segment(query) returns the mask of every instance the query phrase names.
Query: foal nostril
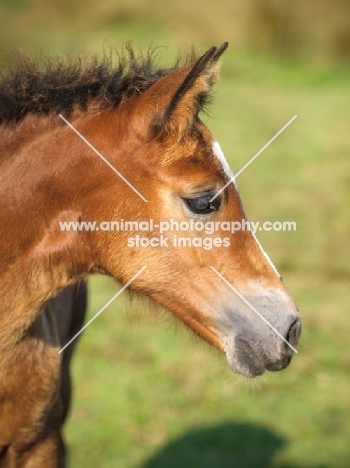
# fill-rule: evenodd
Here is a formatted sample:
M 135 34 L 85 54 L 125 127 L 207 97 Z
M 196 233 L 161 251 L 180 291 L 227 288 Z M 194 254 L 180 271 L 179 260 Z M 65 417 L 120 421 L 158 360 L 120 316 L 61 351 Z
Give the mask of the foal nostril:
M 297 318 L 292 324 L 290 327 L 286 336 L 286 340 L 294 347 L 297 345 L 301 332 L 301 322 L 299 318 Z

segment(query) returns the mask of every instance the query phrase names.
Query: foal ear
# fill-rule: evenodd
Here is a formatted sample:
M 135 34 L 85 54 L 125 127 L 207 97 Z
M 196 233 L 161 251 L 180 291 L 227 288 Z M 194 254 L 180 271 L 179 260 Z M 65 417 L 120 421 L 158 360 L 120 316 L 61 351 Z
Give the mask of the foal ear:
M 212 47 L 202 56 L 196 60 L 182 67 L 171 72 L 157 81 L 153 86 L 143 93 L 142 97 L 150 104 L 146 106 L 149 115 L 151 115 L 152 121 L 150 122 L 152 134 L 158 133 L 163 130 L 170 131 L 176 131 L 180 136 L 187 127 L 191 126 L 212 86 L 217 79 L 218 69 L 217 61 L 229 44 L 226 42 L 219 47 Z

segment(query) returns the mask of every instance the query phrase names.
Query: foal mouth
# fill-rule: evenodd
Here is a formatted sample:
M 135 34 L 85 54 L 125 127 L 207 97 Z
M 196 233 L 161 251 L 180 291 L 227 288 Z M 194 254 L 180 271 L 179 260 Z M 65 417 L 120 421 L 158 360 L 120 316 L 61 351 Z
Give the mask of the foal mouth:
M 244 339 L 239 337 L 235 338 L 235 350 L 236 360 L 235 358 L 236 369 L 234 369 L 244 376 L 252 378 L 261 375 L 266 370 L 266 366 L 262 357 L 256 350 L 253 345 Z
M 282 358 L 274 360 L 269 359 L 263 351 L 245 338 L 239 337 L 235 337 L 234 352 L 228 359 L 230 367 L 233 371 L 242 375 L 248 378 L 253 378 L 263 374 L 266 370 L 272 372 L 280 371 L 285 368 L 290 364 L 292 357 L 292 353 L 286 353 Z

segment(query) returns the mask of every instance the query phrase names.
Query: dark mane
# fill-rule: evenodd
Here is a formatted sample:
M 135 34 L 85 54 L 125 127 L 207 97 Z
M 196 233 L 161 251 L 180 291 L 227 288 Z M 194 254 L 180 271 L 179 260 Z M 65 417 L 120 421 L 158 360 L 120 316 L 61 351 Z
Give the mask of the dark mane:
M 58 58 L 54 60 L 42 56 L 37 60 L 18 55 L 12 68 L 1 69 L 0 92 L 0 124 L 17 123 L 28 114 L 45 115 L 52 113 L 62 113 L 67 116 L 76 108 L 84 110 L 93 103 L 94 108 L 101 109 L 111 106 L 117 106 L 122 102 L 146 90 L 160 78 L 179 66 L 179 60 L 170 68 L 156 68 L 156 50 L 149 50 L 147 54 L 136 53 L 129 44 L 120 55 L 113 49 L 109 55 L 104 54 L 103 59 L 94 57 L 89 60 L 78 59 L 74 60 Z M 186 61 L 194 59 L 193 51 Z

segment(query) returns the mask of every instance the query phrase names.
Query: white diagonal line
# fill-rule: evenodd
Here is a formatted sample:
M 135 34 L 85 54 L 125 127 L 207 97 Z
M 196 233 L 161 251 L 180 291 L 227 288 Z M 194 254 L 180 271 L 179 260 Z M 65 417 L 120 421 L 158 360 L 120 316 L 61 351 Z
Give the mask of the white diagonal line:
M 237 290 L 212 266 L 209 267 L 228 285 L 226 286 L 228 286 L 241 298 L 243 302 L 261 318 L 278 336 L 296 353 L 298 353 L 298 351 L 280 334 L 263 315 L 258 312 Z
M 210 201 L 211 202 L 232 182 L 234 182 L 237 177 L 269 146 L 297 117 L 297 115 L 296 115 L 286 123 L 274 136 L 274 137 L 269 140 L 245 165 L 226 183 L 224 187 L 223 187 L 214 195 Z
M 60 114 L 59 115 L 59 116 L 77 135 L 96 153 L 114 172 L 133 190 L 143 201 L 148 202 L 148 201 L 130 182 L 116 169 L 114 167 L 99 151 L 97 151 L 95 147 L 77 130 L 75 128 L 71 123 Z
M 138 272 L 138 273 L 133 276 L 129 282 L 124 285 L 120 291 L 116 294 L 101 308 L 99 312 L 96 313 L 81 329 L 76 335 L 61 348 L 58 352 L 58 354 L 61 354 L 67 346 L 69 346 L 83 331 L 85 329 L 113 302 L 138 276 L 145 270 L 146 266 L 143 266 Z

